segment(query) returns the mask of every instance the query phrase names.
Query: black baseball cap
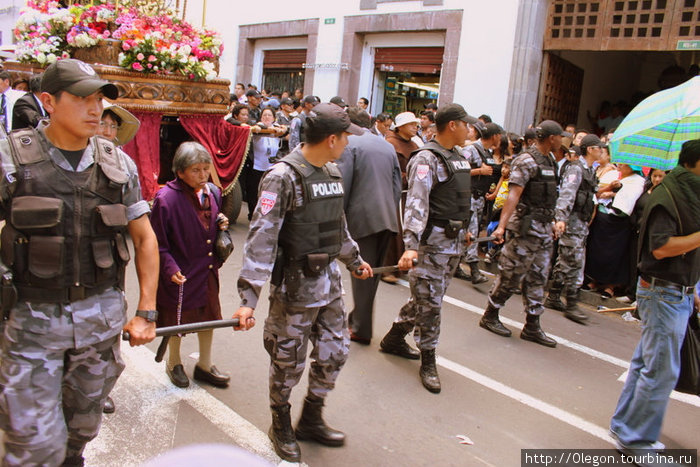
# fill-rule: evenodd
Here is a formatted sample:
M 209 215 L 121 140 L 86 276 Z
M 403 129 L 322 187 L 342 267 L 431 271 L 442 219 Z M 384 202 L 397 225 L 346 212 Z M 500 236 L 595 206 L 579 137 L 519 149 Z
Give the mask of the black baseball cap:
M 330 103 L 336 104 L 337 105 L 341 107 L 348 107 L 347 103 L 344 100 L 341 96 L 335 96 L 330 99 Z
M 344 131 L 358 136 L 365 133 L 362 128 L 352 123 L 346 111 L 338 105 L 330 103 L 320 103 L 314 107 L 315 116 L 306 118 L 312 120 L 311 125 L 314 129 L 332 134 Z
M 308 95 L 303 98 L 303 99 L 302 103 L 305 104 L 309 103 L 315 105 L 316 105 L 320 103 L 320 99 L 316 96 L 312 95 Z
M 605 144 L 601 141 L 597 135 L 593 134 L 588 134 L 581 139 L 580 146 L 583 153 L 588 147 L 598 146 L 596 147 L 605 147 Z
M 549 136 L 557 136 L 572 137 L 571 133 L 565 132 L 559 123 L 552 120 L 545 120 L 540 123 L 535 129 L 538 137 L 543 138 Z
M 91 66 L 79 60 L 73 59 L 63 59 L 57 61 L 49 66 L 44 73 L 41 82 L 41 91 L 51 94 L 55 94 L 60 91 L 64 91 L 79 97 L 85 97 L 101 90 L 105 97 L 112 99 L 116 99 L 119 93 L 118 88 L 113 84 L 107 81 L 100 79 L 98 75 Z
M 452 103 L 442 107 L 438 110 L 435 116 L 435 123 L 439 126 L 453 121 L 460 120 L 473 125 L 478 121 L 475 117 L 469 115 L 461 105 Z
M 294 103 L 293 99 L 292 99 L 288 97 L 287 98 L 283 98 L 280 102 L 280 105 L 293 105 Z
M 261 98 L 262 96 L 262 94 L 258 91 L 254 89 L 250 89 L 246 92 L 245 96 L 248 97 L 254 97 Z

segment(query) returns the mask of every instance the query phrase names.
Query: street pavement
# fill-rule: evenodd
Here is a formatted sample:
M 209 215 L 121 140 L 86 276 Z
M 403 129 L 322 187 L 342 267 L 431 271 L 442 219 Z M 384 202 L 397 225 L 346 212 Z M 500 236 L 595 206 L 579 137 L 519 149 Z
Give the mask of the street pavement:
M 419 363 L 380 353 L 377 346 L 409 295 L 406 281 L 396 285 L 380 284 L 375 307 L 374 337 L 370 346 L 351 343 L 349 359 L 328 399 L 324 414 L 328 424 L 347 432 L 346 446 L 331 448 L 301 441 L 302 461 L 309 466 L 520 466 L 521 448 L 577 449 L 582 448 L 613 449 L 608 428 L 640 330 L 639 323 L 623 321 L 617 313 L 597 313 L 589 306 L 590 324 L 584 326 L 571 322 L 557 312 L 548 309 L 542 319 L 543 328 L 560 343 L 554 350 L 517 338 L 524 321 L 520 296 L 512 296 L 502 313 L 504 323 L 515 332 L 511 338 L 500 337 L 477 327 L 491 282 L 477 286 L 455 279 L 449 287 L 443 310 L 438 362 L 443 391 L 438 395 L 425 391 L 418 376 Z M 256 312 L 258 325 L 249 332 L 214 331 L 214 362 L 220 370 L 233 375 L 230 388 L 220 389 L 192 382 L 188 389 L 175 388 L 165 375 L 164 364 L 153 361 L 158 341 L 142 347 L 121 346 L 127 367 L 112 393 L 117 412 L 104 417 L 101 433 L 86 449 L 86 466 L 129 466 L 141 464 L 172 449 L 202 443 L 217 443 L 242 448 L 275 465 L 290 465 L 276 456 L 266 435 L 270 422 L 267 379 L 269 359 L 262 345 L 263 321 L 267 314 L 267 286 Z M 697 448 L 700 444 L 700 397 L 674 393 L 666 416 L 661 439 L 669 448 Z M 239 304 L 236 285 L 248 222 L 241 220 L 230 229 L 237 249 L 221 270 L 221 299 L 224 318 L 229 318 Z M 191 375 L 197 356 L 197 338 L 191 335 L 182 340 L 182 354 L 186 372 Z M 306 373 L 292 395 L 292 422 L 298 419 L 307 385 Z M 127 280 L 129 315 L 133 315 L 138 289 L 132 263 Z M 349 274 L 344 273 L 345 299 L 348 311 L 352 308 Z

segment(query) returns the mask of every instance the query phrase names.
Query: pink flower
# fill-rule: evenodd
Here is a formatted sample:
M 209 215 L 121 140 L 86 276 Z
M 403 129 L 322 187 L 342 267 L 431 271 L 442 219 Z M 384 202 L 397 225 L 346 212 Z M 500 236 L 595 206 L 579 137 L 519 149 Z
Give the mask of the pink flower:
M 149 63 L 150 62 L 153 62 L 157 60 L 157 59 L 154 55 L 150 55 L 148 58 Z
M 145 57 L 143 53 L 138 53 L 136 56 L 137 60 L 141 61 L 144 60 Z
M 150 63 L 148 63 L 147 66 L 147 68 L 151 69 L 152 67 L 153 69 L 153 65 Z
M 135 61 L 132 65 L 132 68 L 137 71 L 143 71 L 144 68 L 143 67 L 140 63 L 136 62 Z

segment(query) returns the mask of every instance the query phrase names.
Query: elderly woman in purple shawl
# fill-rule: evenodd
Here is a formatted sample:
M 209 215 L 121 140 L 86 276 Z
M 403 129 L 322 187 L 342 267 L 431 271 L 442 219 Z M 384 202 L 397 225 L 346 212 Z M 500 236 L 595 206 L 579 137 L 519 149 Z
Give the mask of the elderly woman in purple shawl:
M 213 184 L 208 183 L 212 159 L 209 153 L 201 144 L 194 142 L 185 142 L 177 149 L 173 161 L 172 169 L 177 178 L 169 182 L 156 195 L 152 209 L 151 222 L 159 242 L 160 260 L 160 273 L 157 297 L 158 316 L 157 327 L 169 326 L 221 319 L 218 270 L 222 264 L 213 252 L 218 229 L 224 230 L 228 228 L 228 220 L 220 212 L 220 192 Z M 194 379 L 219 387 L 227 387 L 230 377 L 222 373 L 212 364 L 211 357 L 213 330 L 198 332 L 199 346 L 199 359 L 193 371 Z M 169 353 L 166 366 L 166 372 L 174 385 L 187 388 L 189 382 L 180 357 L 180 337 L 174 336 L 169 339 Z

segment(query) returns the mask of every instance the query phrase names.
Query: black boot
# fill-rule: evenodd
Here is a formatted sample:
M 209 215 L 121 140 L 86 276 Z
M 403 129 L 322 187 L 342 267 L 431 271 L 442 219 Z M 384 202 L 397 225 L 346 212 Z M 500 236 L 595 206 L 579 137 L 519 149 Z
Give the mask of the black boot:
M 588 317 L 578 306 L 578 290 L 568 290 L 566 294 L 566 300 L 567 304 L 564 312 L 564 316 L 569 319 L 580 324 L 586 324 Z
M 312 440 L 324 445 L 333 447 L 342 446 L 345 440 L 345 434 L 326 425 L 322 417 L 322 411 L 324 403 L 323 399 L 319 399 L 308 395 L 305 399 L 302 414 L 296 429 L 296 437 L 300 440 Z
M 454 277 L 457 278 L 468 281 L 470 281 L 472 277 L 464 271 L 460 263 L 457 267 L 454 274 Z
M 479 326 L 503 337 L 510 337 L 513 333 L 499 321 L 499 310 L 490 303 L 489 303 L 479 323 Z
M 416 360 L 420 358 L 419 352 L 411 347 L 409 345 L 405 340 L 406 333 L 398 323 L 394 323 L 391 329 L 384 337 L 380 343 L 380 351 L 409 359 Z
M 472 284 L 480 284 L 488 281 L 488 279 L 480 272 L 479 268 L 478 261 L 469 263 L 471 274 L 471 278 Z
M 440 393 L 441 389 L 441 385 L 437 371 L 435 360 L 435 349 L 431 350 L 423 350 L 420 352 L 421 356 L 421 364 L 419 372 L 422 382 L 422 383 L 427 390 L 433 393 Z
M 526 323 L 522 330 L 520 337 L 522 339 L 538 343 L 538 344 L 554 348 L 557 343 L 555 340 L 547 336 L 541 328 L 540 323 L 540 316 L 527 313 L 526 316 Z
M 548 308 L 560 311 L 565 311 L 565 306 L 560 297 L 562 292 L 563 287 L 563 283 L 554 282 L 551 287 L 548 294 L 547 298 L 544 303 L 544 306 Z
M 283 459 L 290 462 L 300 462 L 300 448 L 296 440 L 294 432 L 292 428 L 290 414 L 290 404 L 271 406 L 272 416 L 272 424 L 269 430 L 268 435 L 273 444 L 276 453 Z

